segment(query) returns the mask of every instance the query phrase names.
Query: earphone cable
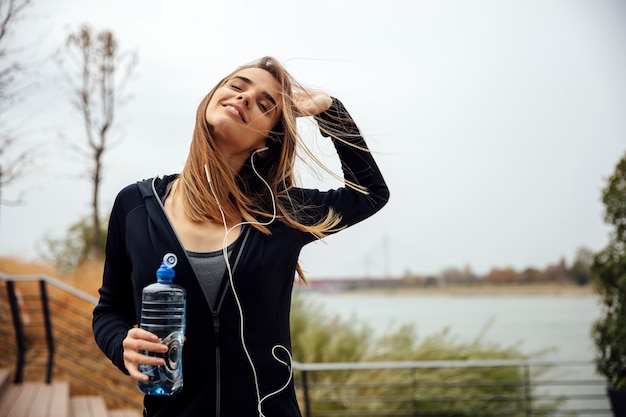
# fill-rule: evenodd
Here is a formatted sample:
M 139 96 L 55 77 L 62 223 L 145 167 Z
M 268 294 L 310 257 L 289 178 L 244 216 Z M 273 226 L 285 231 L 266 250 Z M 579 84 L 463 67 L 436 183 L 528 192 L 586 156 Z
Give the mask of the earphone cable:
M 232 270 L 228 257 L 228 237 L 230 233 L 238 227 L 245 225 L 256 225 L 269 226 L 276 218 L 277 212 L 275 198 L 274 194 L 269 184 L 258 172 L 254 163 L 254 156 L 258 153 L 268 148 L 261 148 L 253 152 L 250 158 L 253 171 L 264 184 L 270 192 L 272 204 L 272 218 L 266 222 L 254 222 L 244 221 L 236 224 L 230 228 L 228 228 L 224 212 L 212 184 L 211 178 L 206 163 L 204 167 L 207 180 L 211 192 L 220 212 L 225 232 L 222 251 L 226 263 L 226 267 L 229 277 L 229 281 L 240 316 L 240 337 L 243 349 L 247 359 L 251 367 L 254 379 L 259 417 L 265 417 L 262 411 L 262 402 L 287 388 L 292 379 L 293 374 L 291 365 L 292 361 L 291 355 L 288 349 L 281 345 L 275 345 L 272 349 L 272 355 L 276 361 L 286 366 L 289 371 L 289 376 L 285 384 L 280 388 L 275 391 L 268 394 L 261 398 L 260 390 L 257 372 L 252 357 L 248 350 L 245 340 L 244 314 L 241 302 L 235 288 Z M 284 349 L 289 359 L 289 364 L 277 357 L 276 352 L 278 348 Z

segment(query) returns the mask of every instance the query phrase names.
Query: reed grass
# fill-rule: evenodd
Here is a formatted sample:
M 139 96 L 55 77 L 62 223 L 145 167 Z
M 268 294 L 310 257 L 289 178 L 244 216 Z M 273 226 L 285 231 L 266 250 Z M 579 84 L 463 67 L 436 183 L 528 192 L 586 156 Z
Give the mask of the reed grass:
M 351 370 L 316 372 L 307 372 L 308 383 L 315 388 L 309 391 L 313 411 L 333 412 L 354 414 L 360 412 L 375 413 L 379 412 L 398 413 L 408 410 L 436 413 L 436 415 L 475 416 L 485 412 L 520 410 L 507 415 L 522 416 L 529 403 L 544 416 L 555 415 L 564 400 L 559 398 L 538 403 L 533 392 L 525 384 L 524 370 L 519 367 L 499 367 Z M 523 353 L 515 346 L 503 346 L 483 341 L 482 332 L 471 342 L 460 341 L 446 329 L 425 338 L 419 338 L 415 327 L 407 324 L 378 337 L 372 328 L 354 316 L 346 320 L 328 314 L 319 303 L 302 296 L 295 296 L 291 313 L 293 352 L 294 359 L 303 363 L 348 362 L 476 360 L 523 359 L 541 356 L 544 352 Z M 544 377 L 552 371 L 548 367 L 532 371 L 531 379 Z M 302 400 L 303 393 L 301 388 L 299 394 Z

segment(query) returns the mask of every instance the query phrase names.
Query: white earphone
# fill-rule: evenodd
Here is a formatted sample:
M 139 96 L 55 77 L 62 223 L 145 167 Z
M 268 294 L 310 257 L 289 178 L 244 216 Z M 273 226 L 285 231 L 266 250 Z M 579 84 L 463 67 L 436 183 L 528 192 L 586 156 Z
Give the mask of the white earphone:
M 225 261 L 231 288 L 239 311 L 240 319 L 240 338 L 244 352 L 252 370 L 254 379 L 257 398 L 257 409 L 260 417 L 265 417 L 262 411 L 262 403 L 267 399 L 279 393 L 288 387 L 293 377 L 293 373 L 291 365 L 292 361 L 292 356 L 288 349 L 282 345 L 276 345 L 272 348 L 271 353 L 274 359 L 280 363 L 286 366 L 289 371 L 289 376 L 286 382 L 283 386 L 261 398 L 261 396 L 256 368 L 249 352 L 245 341 L 244 326 L 244 318 L 242 306 L 235 288 L 232 270 L 228 257 L 228 235 L 235 229 L 240 226 L 258 224 L 256 225 L 269 226 L 276 218 L 276 206 L 275 197 L 270 186 L 264 178 L 258 172 L 254 164 L 254 157 L 257 153 L 268 150 L 267 146 L 254 151 L 250 157 L 252 169 L 261 181 L 263 182 L 270 192 L 273 212 L 272 217 L 268 222 L 251 222 L 245 221 L 228 228 L 224 212 L 213 188 L 211 179 L 207 165 L 204 165 L 206 175 L 210 190 L 218 206 L 222 219 L 225 231 L 223 246 L 223 256 Z M 276 349 L 283 349 L 286 353 L 289 359 L 289 363 L 279 358 L 276 353 Z

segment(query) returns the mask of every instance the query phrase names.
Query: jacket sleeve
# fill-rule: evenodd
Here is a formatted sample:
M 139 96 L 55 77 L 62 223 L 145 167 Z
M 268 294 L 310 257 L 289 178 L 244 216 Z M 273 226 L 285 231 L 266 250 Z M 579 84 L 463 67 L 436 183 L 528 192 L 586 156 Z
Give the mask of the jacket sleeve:
M 128 330 L 136 325 L 136 316 L 133 298 L 133 289 L 131 277 L 131 267 L 126 250 L 125 235 L 125 212 L 122 195 L 129 192 L 127 188 L 118 195 L 114 204 L 109 222 L 105 255 L 105 261 L 102 286 L 99 290 L 100 297 L 99 301 L 93 312 L 92 328 L 96 342 L 105 355 L 123 372 L 128 374 L 123 361 L 123 354 L 122 341 L 126 337 Z
M 305 206 L 314 209 L 308 212 L 317 220 L 323 218 L 331 208 L 341 216 L 341 227 L 347 227 L 355 224 L 369 217 L 378 211 L 389 201 L 389 190 L 383 177 L 356 124 L 342 103 L 334 97 L 330 108 L 316 117 L 321 134 L 326 137 L 331 137 L 341 163 L 344 180 L 362 186 L 367 191 L 361 192 L 346 185 L 340 188 L 326 191 L 300 189 L 302 194 L 301 198 Z

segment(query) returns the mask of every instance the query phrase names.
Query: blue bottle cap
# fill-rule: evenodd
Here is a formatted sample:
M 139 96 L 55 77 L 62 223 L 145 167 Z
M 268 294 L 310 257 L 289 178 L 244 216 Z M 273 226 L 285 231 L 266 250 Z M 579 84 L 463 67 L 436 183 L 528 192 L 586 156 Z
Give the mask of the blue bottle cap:
M 159 268 L 156 273 L 157 278 L 161 278 L 169 280 L 173 279 L 175 275 L 175 273 L 174 269 L 164 262 L 162 262 Z

